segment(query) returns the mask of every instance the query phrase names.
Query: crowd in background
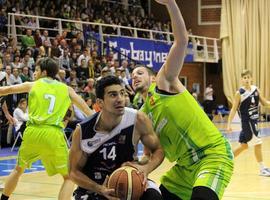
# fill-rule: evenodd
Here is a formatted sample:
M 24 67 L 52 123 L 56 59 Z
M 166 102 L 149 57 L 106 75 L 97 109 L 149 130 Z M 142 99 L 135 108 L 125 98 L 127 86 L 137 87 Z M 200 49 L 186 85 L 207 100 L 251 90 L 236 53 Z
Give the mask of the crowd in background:
M 76 92 L 82 96 L 90 107 L 97 112 L 101 109 L 96 103 L 95 90 L 95 82 L 106 75 L 115 75 L 121 79 L 127 90 L 127 106 L 131 106 L 132 100 L 135 94 L 130 85 L 130 74 L 134 68 L 136 63 L 127 59 L 120 60 L 114 57 L 114 53 L 110 52 L 105 55 L 100 54 L 99 44 L 94 43 L 90 43 L 85 40 L 84 35 L 86 27 L 79 31 L 69 23 L 66 23 L 62 34 L 55 33 L 49 30 L 40 30 L 36 28 L 36 23 L 34 18 L 16 17 L 17 22 L 24 26 L 28 26 L 28 28 L 20 28 L 17 30 L 22 36 L 19 40 L 20 46 L 16 45 L 14 38 L 7 37 L 6 24 L 7 13 L 12 12 L 33 15 L 41 15 L 45 16 L 104 23 L 121 25 L 159 30 L 166 29 L 166 25 L 161 27 L 161 22 L 154 20 L 152 16 L 148 16 L 138 2 L 131 2 L 137 4 L 137 6 L 127 7 L 121 4 L 116 4 L 108 2 L 96 1 L 89 1 L 87 7 L 83 4 L 78 4 L 77 1 L 43 1 L 24 0 L 18 1 L 2 1 L 0 17 L 0 29 L 1 33 L 0 44 L 0 56 L 1 86 L 19 84 L 28 81 L 34 81 L 34 76 L 35 64 L 38 59 L 45 57 L 51 57 L 59 64 L 60 68 L 58 76 L 58 80 L 65 83 L 75 89 Z M 12 114 L 22 98 L 27 98 L 27 95 L 9 95 L 7 101 L 9 112 Z M 1 137 L 5 136 L 10 129 L 4 115 L 1 115 Z M 84 117 L 76 107 L 73 107 L 75 115 L 73 120 L 80 120 Z M 53 27 L 57 24 L 40 24 L 40 27 Z M 113 28 L 104 31 L 107 33 L 113 34 Z M 94 32 L 96 27 L 89 27 Z M 44 20 L 39 23 L 49 23 Z

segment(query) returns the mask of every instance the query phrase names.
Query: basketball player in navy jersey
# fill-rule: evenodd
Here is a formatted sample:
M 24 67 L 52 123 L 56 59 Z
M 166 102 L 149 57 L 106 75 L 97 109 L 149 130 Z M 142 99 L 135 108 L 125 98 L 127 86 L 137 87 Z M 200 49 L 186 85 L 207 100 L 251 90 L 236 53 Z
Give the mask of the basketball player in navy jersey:
M 118 198 L 114 197 L 114 189 L 108 189 L 104 183 L 109 175 L 116 169 L 125 163 L 131 162 L 144 174 L 145 182 L 148 186 L 140 200 L 146 200 L 153 199 L 157 200 L 162 199 L 160 192 L 153 182 L 146 180 L 148 174 L 161 164 L 164 158 L 164 154 L 159 142 L 157 135 L 154 133 L 150 119 L 142 112 L 134 109 L 125 107 L 125 91 L 119 78 L 112 76 L 107 76 L 98 81 L 96 87 L 96 92 L 97 100 L 102 109 L 102 111 L 95 114 L 91 117 L 77 125 L 77 127 L 74 132 L 70 154 L 70 177 L 79 186 L 74 193 L 75 200 L 101 200 L 106 199 L 113 200 Z M 140 165 L 137 161 L 137 147 L 139 140 L 150 150 L 152 155 L 149 162 Z
M 234 155 L 235 157 L 245 150 L 250 146 L 254 146 L 255 155 L 256 159 L 260 166 L 260 176 L 270 176 L 270 169 L 266 167 L 263 162 L 262 149 L 262 140 L 260 139 L 258 126 L 257 121 L 258 123 L 259 113 L 258 106 L 259 102 L 264 106 L 270 106 L 270 101 L 267 101 L 260 93 L 259 89 L 255 86 L 251 85 L 252 77 L 250 70 L 244 70 L 241 74 L 242 83 L 242 87 L 237 91 L 234 100 L 233 105 L 228 118 L 227 131 L 232 132 L 231 123 L 237 109 L 241 119 L 242 129 L 240 134 L 239 139 L 240 146 L 234 150 Z

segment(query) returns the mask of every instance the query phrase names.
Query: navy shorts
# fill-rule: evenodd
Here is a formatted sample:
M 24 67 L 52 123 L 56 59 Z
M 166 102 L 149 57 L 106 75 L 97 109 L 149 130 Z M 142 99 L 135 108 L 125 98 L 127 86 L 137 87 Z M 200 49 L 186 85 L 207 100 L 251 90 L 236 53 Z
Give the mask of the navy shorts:
M 246 144 L 252 140 L 256 139 L 256 141 L 259 140 L 259 131 L 258 127 L 257 120 L 249 120 L 247 121 L 242 121 L 242 131 L 240 132 L 239 141 L 240 143 L 244 143 Z M 258 143 L 259 145 L 259 142 L 255 142 Z

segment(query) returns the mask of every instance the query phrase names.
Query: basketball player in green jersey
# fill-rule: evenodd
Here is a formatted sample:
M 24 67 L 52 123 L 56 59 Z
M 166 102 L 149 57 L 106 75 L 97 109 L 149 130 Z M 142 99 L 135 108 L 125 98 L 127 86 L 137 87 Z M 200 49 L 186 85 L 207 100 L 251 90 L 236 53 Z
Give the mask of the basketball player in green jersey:
M 55 80 L 54 79 L 58 71 L 58 65 L 50 58 L 46 58 L 37 62 L 35 74 L 37 80 L 34 82 L 27 82 L 22 84 L 4 87 L 0 87 L 0 96 L 15 93 L 29 93 L 28 105 L 29 113 L 29 120 L 27 123 L 27 127 L 23 135 L 23 141 L 19 150 L 17 165 L 15 168 L 7 178 L 1 199 L 2 200 L 8 199 L 11 194 L 14 190 L 20 177 L 26 168 L 30 167 L 32 163 L 40 159 L 42 162 L 49 176 L 57 174 L 61 174 L 64 179 L 58 198 L 64 200 L 71 199 L 73 188 L 73 183 L 69 180 L 68 173 L 68 148 L 63 133 L 63 119 L 70 104 L 73 103 L 81 109 L 86 115 L 90 115 L 93 113 L 81 97 L 76 94 L 74 90 L 66 85 Z
M 156 77 L 156 83 L 151 84 L 151 73 L 146 67 L 140 66 L 134 69 L 132 73 L 132 84 L 134 89 L 142 94 L 145 101 L 142 110 L 147 113 L 152 120 L 155 131 L 158 135 L 166 156 L 169 161 L 177 163 L 171 169 L 162 176 L 160 189 L 164 200 L 177 200 L 181 199 L 186 200 L 216 200 L 221 199 L 225 189 L 230 181 L 233 169 L 233 155 L 229 143 L 209 119 L 193 97 L 181 83 L 178 78 L 183 64 L 188 41 L 187 33 L 184 21 L 175 0 L 155 0 L 166 6 L 171 18 L 174 37 L 174 41 L 167 58 Z

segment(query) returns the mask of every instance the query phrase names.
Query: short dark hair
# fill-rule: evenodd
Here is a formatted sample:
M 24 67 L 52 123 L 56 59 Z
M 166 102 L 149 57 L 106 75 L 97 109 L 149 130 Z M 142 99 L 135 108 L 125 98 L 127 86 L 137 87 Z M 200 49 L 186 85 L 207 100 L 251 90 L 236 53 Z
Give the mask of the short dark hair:
M 144 65 L 138 64 L 137 64 L 134 69 L 138 67 L 142 67 L 146 69 L 150 77 L 151 76 L 155 76 L 157 73 L 151 68 Z
M 46 71 L 47 72 L 47 76 L 53 78 L 54 80 L 59 70 L 59 67 L 57 63 L 51 58 L 46 57 L 48 58 L 43 58 L 37 61 L 37 65 L 40 66 L 41 73 L 42 71 Z
M 21 98 L 19 102 L 18 101 L 18 105 L 22 104 L 23 102 L 27 102 L 27 99 L 25 98 Z
M 102 78 L 98 81 L 97 81 L 96 85 L 95 89 L 96 87 L 96 97 L 100 99 L 104 99 L 105 88 L 112 85 L 121 85 L 121 81 L 118 77 L 110 75 Z

